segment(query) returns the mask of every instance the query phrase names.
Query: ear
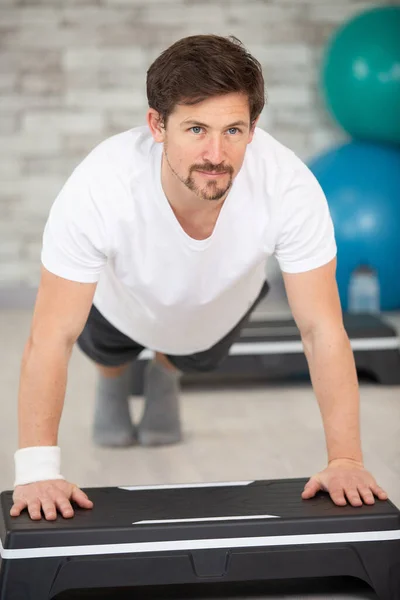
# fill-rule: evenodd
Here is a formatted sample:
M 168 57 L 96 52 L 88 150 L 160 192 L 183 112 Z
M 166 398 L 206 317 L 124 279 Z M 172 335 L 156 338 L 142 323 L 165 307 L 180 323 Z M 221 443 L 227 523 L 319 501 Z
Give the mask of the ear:
M 165 130 L 163 122 L 161 116 L 155 109 L 149 108 L 146 117 L 147 123 L 149 127 L 153 137 L 156 142 L 164 142 L 165 138 Z

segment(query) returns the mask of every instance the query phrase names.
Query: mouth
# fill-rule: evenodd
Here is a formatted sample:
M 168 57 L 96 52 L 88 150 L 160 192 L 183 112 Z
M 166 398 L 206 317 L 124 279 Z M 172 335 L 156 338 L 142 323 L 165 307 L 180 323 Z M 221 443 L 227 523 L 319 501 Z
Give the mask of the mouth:
M 228 173 L 227 171 L 221 172 L 211 172 L 197 171 L 201 174 L 208 177 L 213 177 L 213 178 L 222 176 L 227 174 Z

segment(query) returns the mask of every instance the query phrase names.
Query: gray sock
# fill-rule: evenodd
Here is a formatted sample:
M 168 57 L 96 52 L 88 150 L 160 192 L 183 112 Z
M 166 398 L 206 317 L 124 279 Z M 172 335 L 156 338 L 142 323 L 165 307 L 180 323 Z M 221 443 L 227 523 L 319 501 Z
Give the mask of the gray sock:
M 128 367 L 119 377 L 106 377 L 99 373 L 97 385 L 93 429 L 93 440 L 98 446 L 119 447 L 129 446 L 135 443 L 136 439 L 135 430 L 131 420 L 129 408 L 129 402 L 131 378 L 131 369 Z
M 140 444 L 147 446 L 153 446 L 176 443 L 180 441 L 182 436 L 181 431 L 179 404 L 179 395 L 180 387 L 179 382 L 181 375 L 181 371 L 169 369 L 154 359 L 148 364 L 146 369 L 144 390 L 145 398 L 145 406 L 143 416 L 138 427 L 138 440 Z

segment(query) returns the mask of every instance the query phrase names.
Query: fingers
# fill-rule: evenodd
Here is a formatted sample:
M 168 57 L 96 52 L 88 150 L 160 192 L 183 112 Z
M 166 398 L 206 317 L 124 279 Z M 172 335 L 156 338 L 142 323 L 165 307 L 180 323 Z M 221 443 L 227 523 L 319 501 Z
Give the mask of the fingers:
M 75 485 L 72 492 L 72 499 L 80 506 L 84 508 L 91 508 L 93 507 L 93 503 L 88 497 L 86 493 L 82 491 L 79 487 Z
M 27 506 L 29 515 L 32 520 L 41 520 L 41 503 L 39 499 L 37 497 L 37 499 L 30 501 Z
M 315 494 L 323 488 L 316 478 L 312 477 L 307 483 L 302 494 L 302 498 L 304 499 L 308 499 L 315 496 Z
M 41 504 L 44 515 L 47 520 L 54 520 L 57 518 L 57 514 L 56 505 L 54 501 L 50 495 L 43 495 L 41 500 Z
M 26 508 L 27 504 L 28 503 L 24 500 L 16 500 L 13 505 L 10 511 L 10 516 L 19 516 L 22 511 Z
M 58 510 L 63 517 L 64 518 L 71 518 L 74 516 L 74 512 L 70 502 L 66 497 L 61 494 L 60 494 L 56 496 L 55 500 L 55 504 Z
M 373 493 L 377 497 L 381 500 L 386 500 L 388 499 L 388 495 L 386 491 L 385 491 L 379 486 L 376 483 L 370 486 Z
M 346 498 L 344 493 L 344 489 L 340 486 L 334 486 L 336 487 L 332 487 L 329 491 L 331 498 L 334 503 L 339 506 L 343 506 L 347 504 Z
M 386 500 L 388 497 L 387 493 L 381 488 L 375 484 L 370 486 L 361 484 L 357 485 L 353 484 L 352 486 L 342 487 L 338 486 L 330 490 L 330 495 L 335 504 L 342 506 L 347 504 L 346 497 L 351 505 L 357 507 L 361 506 L 364 504 L 371 505 L 375 504 L 374 493 L 380 500 Z
M 369 487 L 364 485 L 359 485 L 358 487 L 358 491 L 360 496 L 364 502 L 366 504 L 367 504 L 371 505 L 375 503 L 375 501 L 373 493 Z
M 347 489 L 343 490 L 347 497 L 349 502 L 352 506 L 357 507 L 362 506 L 363 502 L 361 498 L 359 493 L 358 488 L 349 488 L 351 489 Z
M 34 483 L 23 486 L 17 486 L 13 495 L 14 504 L 10 510 L 10 516 L 15 517 L 19 516 L 24 509 L 27 509 L 29 515 L 32 520 L 40 520 L 43 514 L 46 520 L 56 520 L 58 512 L 65 518 L 72 518 L 74 514 L 72 503 L 73 500 L 80 506 L 84 508 L 89 509 L 93 507 L 93 503 L 88 497 L 77 485 L 69 483 L 63 480 L 56 481 L 47 481 Z

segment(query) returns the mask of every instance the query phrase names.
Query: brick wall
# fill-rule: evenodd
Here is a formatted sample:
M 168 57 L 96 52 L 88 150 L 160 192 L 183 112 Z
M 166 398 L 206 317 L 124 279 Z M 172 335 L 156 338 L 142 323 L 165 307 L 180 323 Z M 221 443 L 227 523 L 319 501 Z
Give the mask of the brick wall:
M 143 123 L 146 109 L 145 72 L 150 63 L 165 47 L 184 36 L 199 33 L 233 34 L 240 38 L 263 65 L 269 103 L 263 114 L 261 125 L 305 159 L 343 138 L 343 134 L 331 123 L 322 106 L 317 92 L 318 68 L 323 47 L 333 30 L 343 21 L 369 7 L 387 2 L 346 0 L 150 0 L 1 0 L 0 16 L 0 303 L 7 303 L 9 290 L 21 289 L 20 298 L 26 298 L 26 288 L 36 288 L 39 276 L 41 237 L 49 209 L 56 195 L 73 168 L 101 140 L 118 132 Z

